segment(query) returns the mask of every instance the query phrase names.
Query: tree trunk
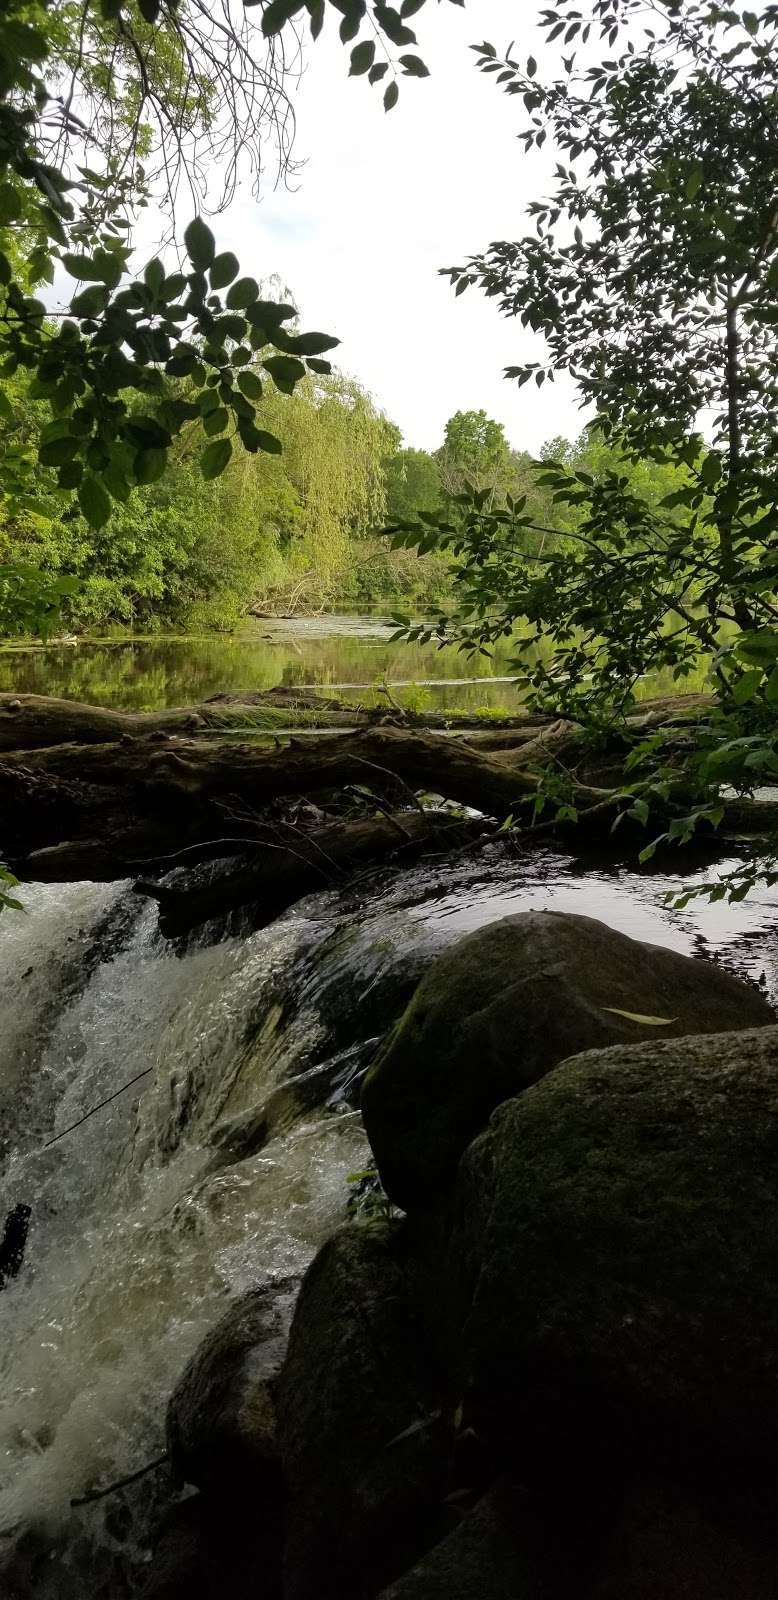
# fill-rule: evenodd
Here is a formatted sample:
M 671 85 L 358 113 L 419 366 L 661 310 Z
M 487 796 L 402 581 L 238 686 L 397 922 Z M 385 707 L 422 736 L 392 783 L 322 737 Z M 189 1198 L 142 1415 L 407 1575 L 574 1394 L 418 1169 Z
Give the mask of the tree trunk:
M 447 852 L 472 844 L 485 832 L 482 821 L 465 821 L 438 813 L 406 812 L 327 826 L 308 833 L 280 833 L 277 844 L 253 846 L 249 862 L 236 871 L 220 876 L 208 884 L 190 888 L 139 881 L 136 890 L 159 901 L 159 929 L 166 937 L 177 937 L 206 922 L 251 906 L 253 926 L 265 926 L 305 895 L 326 888 L 342 887 L 360 864 L 405 864 L 426 852 Z

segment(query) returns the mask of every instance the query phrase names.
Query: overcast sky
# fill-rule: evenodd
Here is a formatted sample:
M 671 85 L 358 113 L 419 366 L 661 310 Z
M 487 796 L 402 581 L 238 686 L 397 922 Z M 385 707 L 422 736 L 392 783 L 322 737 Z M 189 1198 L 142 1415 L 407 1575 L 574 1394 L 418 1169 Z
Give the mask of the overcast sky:
M 483 409 L 502 422 L 513 446 L 534 451 L 554 433 L 577 434 L 582 423 L 572 384 L 518 389 L 500 376 L 504 365 L 538 353 L 536 341 L 473 289 L 457 299 L 437 268 L 459 263 L 493 239 L 516 237 L 522 231 L 525 202 L 543 192 L 549 166 L 547 155 L 526 157 L 515 136 L 524 123 L 524 109 L 477 71 L 469 45 L 486 37 L 499 49 L 516 37 L 516 54 L 528 54 L 539 41 L 516 0 L 470 0 L 466 8 L 430 0 L 413 24 L 432 77 L 423 81 L 403 79 L 398 107 L 385 115 L 379 90 L 348 76 L 348 53 L 339 42 L 329 6 L 324 34 L 307 53 L 307 69 L 295 97 L 298 125 L 296 154 L 307 159 L 292 191 L 267 184 L 258 203 L 245 191 L 214 225 L 219 248 L 234 248 L 244 270 L 259 278 L 278 272 L 294 292 L 306 328 L 333 332 L 343 341 L 334 358 L 363 383 L 402 430 L 407 444 L 434 449 L 441 441 L 446 420 L 457 409 Z

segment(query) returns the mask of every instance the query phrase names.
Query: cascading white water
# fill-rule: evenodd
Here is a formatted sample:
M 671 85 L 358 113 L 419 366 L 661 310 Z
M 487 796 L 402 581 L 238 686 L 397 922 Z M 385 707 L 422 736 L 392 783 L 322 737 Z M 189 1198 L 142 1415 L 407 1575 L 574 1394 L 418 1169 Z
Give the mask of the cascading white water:
M 144 1528 L 120 1526 L 108 1500 L 96 1510 L 72 1514 L 70 1500 L 141 1467 L 164 1451 L 164 1411 L 168 1395 L 190 1352 L 233 1295 L 267 1278 L 301 1272 L 320 1241 L 344 1216 L 350 1173 L 365 1165 L 367 1151 L 358 1116 L 338 1092 L 404 1003 L 417 977 L 439 946 L 474 926 L 518 910 L 546 906 L 587 912 L 639 937 L 715 954 L 778 990 L 778 965 L 764 905 L 690 909 L 679 918 L 661 904 L 667 880 L 618 872 L 577 876 L 569 859 L 548 855 L 405 873 L 359 899 L 317 895 L 264 931 L 194 947 L 180 957 L 156 934 L 156 909 L 122 885 L 29 886 L 23 892 L 27 913 L 0 918 L 0 1152 L 0 1218 L 21 1202 L 33 1207 L 24 1269 L 0 1294 L 0 1531 L 28 1523 L 44 1526 L 59 1576 L 34 1591 L 43 1598 L 132 1593 L 132 1573 L 142 1569 Z M 274 1089 L 295 1080 L 307 1086 L 296 1115 L 286 1115 L 262 1147 L 238 1160 L 218 1157 L 211 1138 L 221 1122 L 262 1103 Z M 112 1563 L 121 1567 L 121 1586 L 105 1579 Z

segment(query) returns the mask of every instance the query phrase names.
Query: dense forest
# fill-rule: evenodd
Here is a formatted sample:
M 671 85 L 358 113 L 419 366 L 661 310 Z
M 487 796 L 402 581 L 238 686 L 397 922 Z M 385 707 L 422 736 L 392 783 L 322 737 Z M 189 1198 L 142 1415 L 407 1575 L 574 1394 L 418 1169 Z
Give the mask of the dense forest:
M 446 553 L 392 548 L 383 528 L 443 509 L 456 518 L 467 492 L 486 493 L 490 504 L 526 494 L 536 521 L 547 526 L 544 547 L 576 523 L 540 484 L 530 455 L 510 447 L 503 426 L 480 411 L 459 412 L 450 419 L 437 452 L 402 447 L 399 431 L 355 380 L 338 372 L 307 377 L 291 395 L 267 390 L 257 409 L 257 422 L 278 444 L 277 451 L 233 458 L 216 481 L 205 481 L 198 466 L 198 439 L 184 434 L 171 449 L 164 478 L 133 489 L 103 530 L 92 530 L 59 486 L 41 437 L 46 411 L 23 368 L 6 386 L 15 421 L 6 438 L 34 461 L 34 509 L 0 509 L 0 565 L 23 565 L 72 580 L 62 603 L 59 626 L 77 632 L 126 627 L 139 631 L 231 629 L 250 612 L 310 613 L 338 604 L 386 603 L 387 608 L 428 607 L 454 600 L 454 574 Z M 542 453 L 600 477 L 620 461 L 619 452 L 585 432 L 577 441 L 551 440 Z M 673 472 L 648 461 L 627 469 L 656 501 L 673 485 Z M 25 630 L 21 614 L 6 624 L 9 634 Z

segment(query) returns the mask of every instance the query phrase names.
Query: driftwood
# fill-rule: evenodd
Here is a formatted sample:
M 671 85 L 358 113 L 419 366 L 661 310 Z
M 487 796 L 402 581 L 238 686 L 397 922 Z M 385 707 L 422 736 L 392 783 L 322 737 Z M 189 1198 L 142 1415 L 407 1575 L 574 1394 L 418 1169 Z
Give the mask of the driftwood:
M 408 727 L 447 730 L 473 730 L 479 735 L 494 736 L 497 731 L 476 714 L 451 717 L 444 712 L 411 713 L 395 706 L 369 707 L 292 689 L 282 688 L 240 695 L 219 695 L 193 706 L 145 712 L 132 712 L 44 696 L 0 694 L 0 753 L 45 748 L 67 743 L 103 744 L 129 738 L 209 735 L 234 731 L 253 734 L 301 731 L 303 726 L 321 730 L 364 728 L 392 721 Z M 503 737 L 510 737 L 510 730 L 543 726 L 550 718 L 534 718 L 521 713 L 498 718 Z
M 0 844 L 4 858 L 25 878 L 48 881 L 142 879 L 137 888 L 159 901 L 161 929 L 171 937 L 250 905 L 253 921 L 264 924 L 314 889 L 342 885 L 363 868 L 476 845 L 509 818 L 531 838 L 563 825 L 532 815 L 541 769 L 557 764 L 579 817 L 571 835 L 584 841 L 606 837 L 622 804 L 619 793 L 624 748 L 643 731 L 668 722 L 681 749 L 691 735 L 687 724 L 706 717 L 711 703 L 701 696 L 645 705 L 593 762 L 577 726 L 561 719 L 517 719 L 517 726 L 460 731 L 462 736 L 400 724 L 321 732 L 269 748 L 261 741 L 222 737 L 200 724 L 185 738 L 135 718 L 128 733 L 125 714 L 28 697 L 15 708 L 0 696 Z M 734 799 L 727 803 L 720 835 L 759 836 L 778 827 L 778 805 Z M 240 856 L 236 869 L 188 881 L 184 869 Z M 437 795 L 463 809 L 465 816 L 422 808 L 418 796 Z M 2 751 L 11 726 L 19 728 L 28 746 Z M 635 824 L 625 823 L 617 838 L 630 833 L 629 849 L 646 838 Z M 245 706 L 225 697 L 209 704 L 244 715 Z M 668 805 L 668 816 L 685 805 L 681 792 Z M 652 831 L 659 834 L 667 819 L 652 815 Z M 198 712 L 165 712 L 162 717 L 199 717 Z M 247 705 L 268 704 L 268 697 L 253 696 Z M 35 732 L 37 704 L 47 707 Z M 55 742 L 40 746 L 44 733 Z
M 483 716 L 437 712 L 411 713 L 398 706 L 368 707 L 327 698 L 305 691 L 280 688 L 264 692 L 216 696 L 197 705 L 146 712 L 130 712 L 45 696 L 0 694 L 0 752 L 42 749 L 66 743 L 101 745 L 128 738 L 212 735 L 232 731 L 273 733 L 286 721 L 290 729 L 302 721 L 318 729 L 367 728 L 390 721 L 409 729 L 452 731 L 486 747 L 505 748 L 527 736 L 552 724 L 557 719 L 520 713 L 486 722 Z M 643 702 L 625 722 L 625 729 L 646 729 L 707 713 L 712 703 L 710 696 L 688 696 Z
M 443 813 L 409 811 L 325 826 L 308 833 L 279 830 L 277 842 L 253 844 L 248 864 L 196 887 L 169 886 L 141 880 L 135 886 L 137 891 L 159 901 L 159 927 L 166 937 L 178 937 L 194 927 L 252 905 L 254 926 L 265 926 L 302 897 L 319 889 L 344 886 L 358 867 L 383 863 L 406 864 L 424 853 L 450 852 L 473 843 L 485 832 L 483 821 L 461 820 Z
M 248 694 L 244 697 L 220 696 L 195 706 L 144 712 L 129 712 L 44 696 L 0 694 L 0 752 L 51 747 L 62 744 L 105 744 L 125 738 L 138 738 L 151 735 L 189 735 L 250 728 L 253 720 L 260 724 L 262 711 L 293 720 L 302 713 L 310 714 L 318 727 L 364 727 L 370 715 L 356 707 L 341 706 L 339 702 L 303 694 L 296 695 L 277 690 L 262 694 Z M 267 731 L 273 732 L 274 722 Z
M 128 864 L 164 853 L 168 836 L 180 847 L 235 830 L 223 826 L 225 814 L 260 812 L 281 798 L 324 794 L 358 785 L 407 803 L 409 792 L 426 791 L 498 819 L 527 815 L 527 803 L 536 793 L 538 767 L 570 747 L 571 725 L 558 723 L 530 741 L 496 754 L 433 733 L 386 726 L 340 737 L 323 734 L 316 740 L 295 740 L 272 751 L 254 741 L 177 739 L 161 744 L 138 740 L 13 752 L 0 758 L 0 831 L 5 852 L 16 863 L 38 850 L 101 837 L 105 854 L 118 856 L 113 876 L 124 875 Z M 750 832 L 773 826 L 778 806 L 733 800 L 726 808 L 727 826 Z M 611 788 L 576 780 L 570 766 L 571 798 L 582 814 L 618 801 Z

